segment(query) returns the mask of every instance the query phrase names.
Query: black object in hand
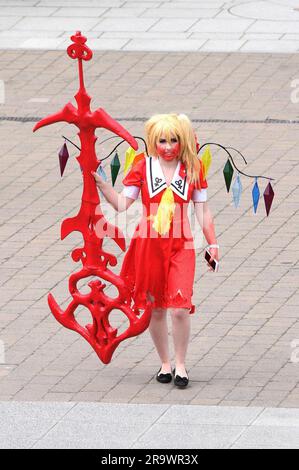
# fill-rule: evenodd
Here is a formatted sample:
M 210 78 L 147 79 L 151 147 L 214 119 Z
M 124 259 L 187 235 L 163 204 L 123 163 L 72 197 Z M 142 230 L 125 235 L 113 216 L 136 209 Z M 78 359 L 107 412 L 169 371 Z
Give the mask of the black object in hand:
M 207 249 L 205 252 L 205 258 L 206 260 L 215 272 L 216 271 L 218 270 L 218 263 L 217 261 L 213 259 L 214 260 L 210 261 L 211 259 L 211 255 L 209 251 Z

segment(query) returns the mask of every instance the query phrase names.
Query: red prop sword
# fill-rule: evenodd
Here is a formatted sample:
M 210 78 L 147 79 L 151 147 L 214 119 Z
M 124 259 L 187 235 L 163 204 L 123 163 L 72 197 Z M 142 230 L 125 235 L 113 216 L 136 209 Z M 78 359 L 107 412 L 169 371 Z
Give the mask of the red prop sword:
M 69 290 L 73 298 L 64 312 L 59 306 L 50 292 L 48 296 L 48 304 L 54 316 L 62 325 L 79 333 L 89 342 L 102 362 L 106 364 L 110 362 L 113 354 L 120 342 L 143 332 L 149 325 L 154 298 L 148 293 L 146 308 L 142 315 L 138 309 L 131 307 L 132 300 L 131 291 L 122 278 L 111 271 L 106 265 L 114 266 L 118 263 L 116 257 L 102 249 L 103 240 L 106 235 L 110 236 L 124 252 L 126 248 L 125 238 L 121 230 L 107 222 L 101 210 L 99 196 L 94 178 L 91 173 L 96 171 L 101 161 L 97 159 L 95 149 L 96 140 L 95 129 L 102 127 L 116 134 L 127 141 L 133 149 L 137 149 L 138 145 L 133 136 L 101 108 L 92 112 L 90 108 L 91 97 L 87 94 L 84 85 L 82 60 L 90 60 L 93 52 L 85 45 L 86 39 L 79 31 L 70 38 L 73 42 L 67 49 L 67 54 L 73 59 L 78 59 L 79 73 L 79 90 L 75 96 L 77 108 L 69 102 L 58 112 L 43 119 L 36 124 L 33 131 L 45 126 L 58 122 L 63 121 L 76 125 L 79 129 L 78 135 L 81 142 L 80 156 L 76 157 L 81 167 L 83 179 L 83 189 L 81 206 L 78 214 L 74 217 L 66 219 L 61 224 L 61 236 L 62 240 L 75 230 L 81 232 L 84 240 L 84 246 L 73 250 L 71 256 L 75 262 L 81 261 L 83 266 L 81 270 L 71 275 L 69 279 Z M 122 311 L 129 321 L 129 326 L 124 332 L 118 335 L 118 328 L 113 328 L 109 322 L 109 315 L 114 308 Z M 93 323 L 83 326 L 78 323 L 74 314 L 79 305 L 85 306 L 92 315 Z M 92 276 L 97 277 L 87 283 L 91 291 L 87 294 L 82 294 L 77 287 L 77 283 L 82 279 Z M 114 285 L 118 290 L 118 296 L 114 299 L 103 293 L 106 286 L 100 279 L 104 280 Z M 102 229 L 98 230 L 99 225 Z

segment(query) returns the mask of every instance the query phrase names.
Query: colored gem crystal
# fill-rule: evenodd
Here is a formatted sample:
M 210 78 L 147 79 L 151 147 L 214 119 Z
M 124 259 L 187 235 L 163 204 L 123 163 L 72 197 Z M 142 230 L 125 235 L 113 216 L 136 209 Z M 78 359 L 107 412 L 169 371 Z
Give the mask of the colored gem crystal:
M 211 164 L 212 158 L 211 152 L 209 146 L 207 146 L 205 150 L 201 159 L 201 160 L 203 164 L 203 174 L 205 180 L 206 178 Z
M 252 192 L 253 205 L 254 209 L 254 213 L 256 213 L 258 204 L 259 203 L 260 193 L 257 181 L 257 178 L 256 178 L 254 186 Z
M 103 165 L 99 165 L 96 172 L 106 181 L 107 181 L 107 176 L 102 166 Z M 102 191 L 100 190 L 101 195 L 104 196 Z
M 69 156 L 69 154 L 66 143 L 64 143 L 59 153 L 59 159 L 61 175 L 62 176 L 64 172 Z
M 232 179 L 234 171 L 229 159 L 228 159 L 223 170 L 227 191 L 228 192 L 229 192 Z
M 274 197 L 274 192 L 271 183 L 269 182 L 264 192 L 264 199 L 267 216 L 268 216 L 271 208 L 273 199 Z
M 128 170 L 131 166 L 133 162 L 136 155 L 136 154 L 135 150 L 131 147 L 129 147 L 126 152 L 125 157 L 124 175 L 126 175 L 126 174 Z
M 106 181 L 107 181 L 107 176 L 102 166 L 103 165 L 99 165 L 96 172 Z
M 114 186 L 117 176 L 119 172 L 120 166 L 120 161 L 118 155 L 118 153 L 116 152 L 114 157 L 111 163 L 110 162 L 111 172 L 112 182 L 112 186 Z
M 233 196 L 234 204 L 236 208 L 239 206 L 240 199 L 242 191 L 242 185 L 241 180 L 239 174 L 238 174 L 236 178 L 232 187 Z

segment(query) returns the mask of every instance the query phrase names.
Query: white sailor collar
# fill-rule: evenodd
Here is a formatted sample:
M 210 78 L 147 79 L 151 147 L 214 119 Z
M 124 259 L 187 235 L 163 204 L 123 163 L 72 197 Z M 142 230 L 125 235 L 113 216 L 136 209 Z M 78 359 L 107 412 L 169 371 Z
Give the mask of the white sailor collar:
M 155 158 L 151 156 L 146 157 L 146 172 L 147 184 L 149 192 L 150 198 L 154 197 L 158 193 L 167 188 L 167 184 L 160 164 L 159 158 Z M 179 196 L 184 200 L 187 200 L 189 184 L 187 181 L 187 177 L 185 169 L 183 164 L 179 160 L 173 177 L 169 187 Z

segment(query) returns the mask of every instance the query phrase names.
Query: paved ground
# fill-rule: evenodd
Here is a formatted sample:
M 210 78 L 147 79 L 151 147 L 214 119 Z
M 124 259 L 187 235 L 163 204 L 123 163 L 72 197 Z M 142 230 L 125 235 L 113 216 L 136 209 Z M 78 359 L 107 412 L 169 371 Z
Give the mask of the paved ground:
M 19 403 L 13 402 L 8 404 L 0 403 L 1 430 L 0 435 L 0 448 L 28 448 L 39 449 L 44 448 L 145 449 L 166 449 L 263 448 L 299 448 L 299 410 L 289 409 L 200 406 L 111 404 L 63 402 L 59 403 Z
M 191 380 L 190 388 L 181 392 L 172 385 L 160 386 L 154 378 L 159 362 L 148 333 L 123 343 L 109 366 L 103 366 L 83 338 L 59 325 L 49 313 L 46 296 L 50 290 L 63 307 L 68 303 L 67 278 L 76 267 L 69 255 L 71 249 L 81 243 L 80 237 L 73 235 L 61 242 L 59 238 L 61 221 L 68 215 L 77 213 L 81 194 L 80 170 L 73 157 L 68 164 L 64 178 L 60 179 L 57 152 L 62 144 L 61 133 L 77 141 L 74 128 L 58 124 L 32 135 L 33 122 L 1 121 L 1 254 L 0 335 L 6 355 L 0 369 L 0 400 L 91 401 L 139 403 L 299 407 L 298 323 L 298 258 L 298 124 L 290 122 L 272 123 L 264 119 L 297 119 L 299 106 L 291 101 L 291 81 L 297 76 L 297 55 L 214 54 L 97 52 L 88 67 L 87 88 L 94 98 L 94 106 L 103 106 L 135 134 L 142 134 L 143 118 L 157 111 L 185 111 L 193 118 L 201 142 L 214 141 L 232 145 L 244 153 L 249 161 L 246 170 L 249 174 L 264 174 L 275 178 L 274 187 L 276 195 L 270 216 L 266 218 L 262 199 L 256 215 L 252 212 L 251 191 L 253 180 L 242 178 L 244 190 L 241 207 L 236 210 L 225 190 L 222 171 L 226 158 L 221 152 L 215 152 L 209 180 L 209 200 L 215 219 L 221 250 L 221 271 L 216 275 L 206 271 L 202 247 L 198 248 L 196 281 L 193 299 L 197 307 L 192 326 L 192 335 L 187 364 Z M 0 56 L 2 75 L 6 83 L 6 102 L 2 106 L 2 115 L 19 117 L 42 116 L 60 109 L 77 91 L 76 66 L 62 51 L 3 51 Z M 138 221 L 140 208 L 136 202 L 130 216 L 131 225 Z M 118 272 L 124 255 L 108 243 L 119 259 Z M 104 156 L 110 148 L 109 142 L 97 150 Z M 82 312 L 80 321 L 89 323 L 89 318 Z M 119 225 L 125 230 L 125 219 L 119 219 Z M 220 119 L 220 122 L 207 122 L 208 118 Z M 116 186 L 121 191 L 121 175 Z M 98 133 L 100 140 L 108 134 Z M 237 118 L 244 122 L 229 122 Z M 113 210 L 107 214 L 113 219 Z M 237 163 L 245 170 L 241 160 Z M 265 185 L 261 179 L 261 192 Z
M 275 52 L 288 53 L 297 52 L 299 47 L 299 5 L 297 0 L 261 0 L 257 1 L 225 0 L 70 0 L 10 0 L 9 5 L 6 0 L 0 0 L 0 48 L 7 49 L 23 48 L 28 49 L 65 49 L 71 33 L 79 29 L 89 36 L 92 49 L 108 50 L 145 51 L 159 50 L 172 51 L 214 51 Z
M 162 386 L 153 379 L 159 363 L 148 332 L 121 345 L 109 366 L 104 366 L 81 337 L 62 328 L 49 313 L 46 296 L 50 290 L 64 308 L 68 303 L 67 279 L 76 266 L 68 255 L 82 240 L 73 234 L 61 243 L 59 239 L 61 220 L 78 212 L 81 193 L 81 178 L 73 149 L 64 177 L 60 179 L 57 153 L 61 146 L 63 133 L 78 143 L 75 128 L 58 124 L 32 135 L 34 120 L 60 109 L 77 91 L 76 65 L 61 51 L 36 49 L 65 49 L 70 32 L 79 28 L 69 20 L 69 2 L 24 1 L 14 1 L 0 9 L 0 103 L 1 167 L 0 232 L 1 250 L 0 285 L 0 408 L 1 424 L 0 447 L 26 447 L 57 446 L 56 436 L 65 437 L 63 446 L 108 447 L 155 447 L 157 431 L 163 436 L 161 447 L 173 447 L 177 435 L 183 428 L 189 441 L 179 447 L 298 447 L 299 370 L 298 285 L 299 244 L 298 239 L 298 56 L 286 53 L 298 50 L 296 2 L 248 2 L 201 2 L 189 3 L 182 16 L 181 2 L 135 2 L 109 0 L 109 4 L 77 1 L 71 14 L 80 16 L 80 28 L 90 37 L 89 44 L 95 51 L 93 60 L 88 64 L 87 89 L 93 97 L 93 107 L 102 106 L 136 135 L 143 135 L 143 121 L 154 112 L 185 112 L 192 118 L 201 143 L 211 140 L 236 147 L 244 153 L 248 162 L 247 168 L 237 156 L 236 163 L 249 174 L 263 174 L 276 178 L 273 185 L 276 195 L 270 217 L 266 218 L 262 198 L 256 216 L 252 213 L 251 190 L 253 181 L 242 177 L 243 191 L 241 208 L 235 209 L 224 187 L 222 171 L 226 156 L 214 150 L 209 180 L 209 201 L 214 214 L 221 248 L 221 270 L 216 276 L 206 271 L 198 225 L 193 228 L 198 244 L 197 272 L 193 299 L 197 306 L 192 325 L 192 335 L 187 364 L 191 381 L 188 390 L 178 390 L 171 385 Z M 128 236 L 139 219 L 140 207 L 136 202 L 131 208 L 128 219 L 120 218 L 118 224 Z M 94 432 L 89 440 L 74 441 L 74 430 L 84 429 L 92 412 Z M 107 416 L 113 417 L 109 442 L 103 439 L 99 426 Z M 97 146 L 98 154 L 104 156 L 113 146 L 109 143 Z M 124 255 L 108 242 L 107 246 L 119 259 L 117 273 Z M 209 53 L 219 50 L 242 50 L 242 54 Z M 128 426 L 121 429 L 122 437 L 119 441 L 119 414 Z M 248 50 L 281 52 L 285 54 L 252 54 Z M 143 419 L 130 422 L 131 409 Z M 78 316 L 84 324 L 90 320 L 82 310 Z M 112 222 L 115 214 L 103 204 Z M 173 50 L 175 36 L 176 52 L 164 53 L 162 49 Z M 98 132 L 99 142 L 109 134 Z M 115 188 L 121 191 L 121 173 Z M 95 49 L 125 49 L 116 51 L 100 51 Z M 115 314 L 114 323 L 119 326 L 120 319 Z M 117 15 L 128 17 L 115 22 Z M 266 181 L 260 180 L 261 193 Z M 125 145 L 119 157 L 124 159 Z M 168 29 L 164 31 L 166 16 Z

